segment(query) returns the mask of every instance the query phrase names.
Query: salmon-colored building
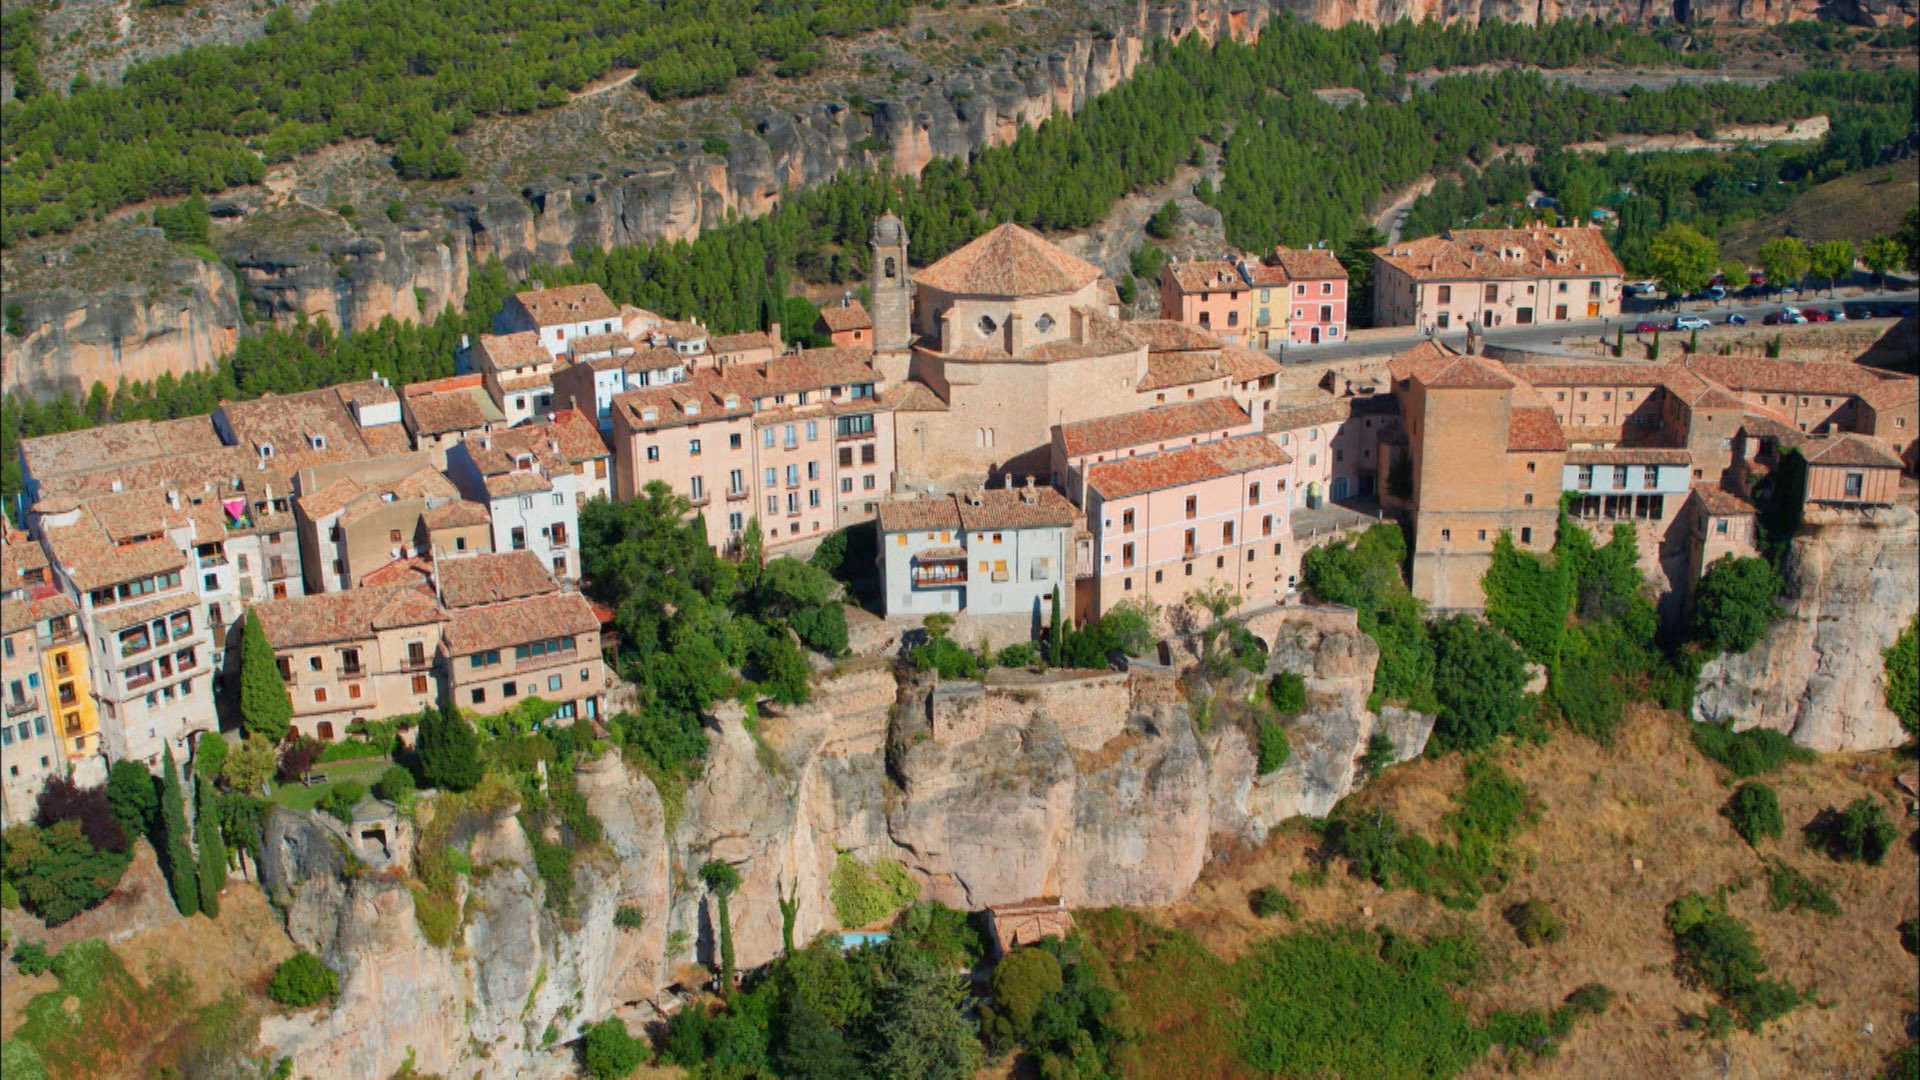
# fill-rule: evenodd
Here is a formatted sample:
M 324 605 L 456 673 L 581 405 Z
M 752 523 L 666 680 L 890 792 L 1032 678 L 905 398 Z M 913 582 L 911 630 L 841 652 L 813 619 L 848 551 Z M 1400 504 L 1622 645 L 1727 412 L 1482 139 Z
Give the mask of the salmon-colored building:
M 1347 331 L 1349 273 L 1333 252 L 1323 246 L 1297 249 L 1280 246 L 1259 262 L 1243 261 L 1241 267 L 1250 284 L 1254 328 L 1252 342 L 1263 349 L 1281 340 L 1298 346 L 1345 341 Z
M 838 301 L 821 307 L 815 329 L 828 335 L 834 347 L 873 350 L 873 321 L 863 304 L 848 292 Z
M 1249 340 L 1250 314 L 1249 295 L 1252 288 L 1235 261 L 1222 259 L 1185 262 L 1170 261 L 1162 268 L 1159 282 L 1161 314 L 1163 318 L 1200 328 L 1216 335 L 1225 342 L 1242 343 Z
M 1374 325 L 1407 325 L 1443 331 L 1477 321 L 1483 327 L 1515 326 L 1619 317 L 1624 270 L 1597 227 L 1453 230 L 1438 236 L 1402 241 L 1374 249 Z
M 1085 513 L 1092 540 L 1094 598 L 1090 609 L 1096 616 L 1129 599 L 1177 606 L 1196 591 L 1223 587 L 1252 601 L 1279 599 L 1286 592 L 1288 578 L 1297 573 L 1298 553 L 1291 551 L 1286 470 L 1292 459 L 1262 434 L 1253 434 L 1095 464 L 1086 473 Z
M 415 714 L 439 702 L 441 687 L 435 664 L 447 615 L 430 591 L 413 581 L 264 602 L 254 606 L 292 702 L 295 732 L 329 742 L 347 736 L 349 723 Z

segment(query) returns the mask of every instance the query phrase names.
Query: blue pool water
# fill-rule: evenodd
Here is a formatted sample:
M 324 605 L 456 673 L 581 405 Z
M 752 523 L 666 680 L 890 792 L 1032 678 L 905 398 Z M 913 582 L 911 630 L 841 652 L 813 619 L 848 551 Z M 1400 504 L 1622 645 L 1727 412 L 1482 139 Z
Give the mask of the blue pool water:
M 843 949 L 849 949 L 866 945 L 875 945 L 885 942 L 890 936 L 888 932 L 850 931 L 841 933 L 840 937 Z

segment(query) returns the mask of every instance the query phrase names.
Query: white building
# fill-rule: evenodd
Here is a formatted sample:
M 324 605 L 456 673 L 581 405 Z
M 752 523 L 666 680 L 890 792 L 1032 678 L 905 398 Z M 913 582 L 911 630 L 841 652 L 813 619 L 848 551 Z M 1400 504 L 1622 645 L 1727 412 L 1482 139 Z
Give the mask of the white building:
M 534 424 L 466 439 L 448 452 L 448 474 L 466 497 L 487 505 L 494 552 L 531 551 L 560 580 L 577 580 L 581 571 L 578 550 L 578 508 L 586 501 L 591 475 L 585 477 L 561 446 L 560 440 L 548 424 Z
M 1070 543 L 1077 513 L 1065 497 L 1053 488 L 1030 486 L 976 489 L 949 496 L 883 501 L 878 508 L 879 557 L 886 617 L 912 617 L 932 614 L 1025 615 L 1044 621 L 1057 587 L 1069 612 L 1073 601 L 1068 594 L 1073 572 Z

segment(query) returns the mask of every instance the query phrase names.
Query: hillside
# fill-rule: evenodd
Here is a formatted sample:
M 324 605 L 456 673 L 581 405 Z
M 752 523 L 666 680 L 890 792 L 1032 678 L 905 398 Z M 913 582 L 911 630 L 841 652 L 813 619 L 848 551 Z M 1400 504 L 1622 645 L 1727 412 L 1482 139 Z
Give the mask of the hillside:
M 1721 252 L 1753 261 L 1760 245 L 1770 238 L 1784 234 L 1799 236 L 1810 242 L 1838 239 L 1859 240 L 1876 235 L 1896 233 L 1908 211 L 1920 202 L 1920 157 L 1909 157 L 1885 168 L 1877 167 L 1822 183 L 1795 197 L 1785 210 L 1728 226 L 1720 235 Z

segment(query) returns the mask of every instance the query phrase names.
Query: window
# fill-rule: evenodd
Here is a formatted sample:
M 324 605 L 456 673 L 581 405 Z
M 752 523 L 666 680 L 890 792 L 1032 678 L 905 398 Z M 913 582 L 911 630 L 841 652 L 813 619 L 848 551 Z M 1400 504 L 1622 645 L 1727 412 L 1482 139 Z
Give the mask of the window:
M 1191 519 L 1197 517 L 1197 496 L 1186 496 L 1185 503 L 1185 517 Z
M 1122 545 L 1121 554 L 1123 568 L 1130 568 L 1134 566 L 1135 562 L 1135 543 L 1129 542 Z
M 1523 527 L 1521 530 L 1521 541 L 1523 545 L 1530 545 L 1532 542 L 1532 529 L 1529 527 Z
M 735 433 L 729 435 L 729 448 L 735 450 L 741 449 L 743 440 L 741 434 Z
M 1190 528 L 1184 530 L 1183 541 L 1183 554 L 1187 556 L 1193 555 L 1197 551 L 1196 530 Z
M 870 491 L 876 489 L 876 477 L 870 474 L 863 477 L 863 489 Z
M 1478 540 L 1484 542 L 1487 538 L 1487 530 L 1482 529 L 1478 531 Z
M 1256 505 L 1260 500 L 1260 484 L 1256 481 L 1249 485 L 1248 501 Z
M 1443 542 L 1451 540 L 1451 533 L 1450 529 L 1441 529 L 1441 538 Z
M 660 450 L 658 446 L 651 445 L 646 447 L 645 459 L 650 462 L 656 462 L 660 460 Z
M 472 704 L 483 704 L 486 700 L 485 688 L 477 687 L 472 689 L 470 696 L 470 700 Z
M 1615 465 L 1613 471 L 1613 489 L 1624 489 L 1628 487 L 1628 467 L 1624 465 Z
M 820 493 L 819 489 L 815 488 L 808 491 L 808 504 L 810 508 L 818 508 L 821 504 Z
M 416 675 L 412 677 L 411 684 L 412 692 L 417 695 L 422 695 L 428 693 L 429 687 L 429 681 L 426 675 Z
M 1844 494 L 1848 497 L 1862 497 L 1864 489 L 1864 473 L 1846 473 L 1844 481 Z
M 838 462 L 840 467 L 845 468 L 853 467 L 854 461 L 853 448 L 849 446 L 842 446 L 838 452 Z
M 1722 518 L 1715 520 L 1715 526 L 1714 530 L 1716 534 L 1727 534 L 1729 531 L 1729 520 Z
M 561 675 L 556 674 L 548 676 L 547 685 L 547 689 L 551 692 L 556 692 L 562 690 L 563 678 Z
M 1129 508 L 1122 511 L 1122 532 L 1130 533 L 1134 530 L 1135 520 L 1135 511 Z
M 1262 522 L 1262 536 L 1271 536 L 1273 529 L 1273 514 L 1263 515 Z
M 817 441 L 818 437 L 818 422 L 810 420 L 806 422 L 806 436 L 808 441 Z
M 1524 505 L 1530 507 L 1534 505 L 1535 497 L 1533 493 L 1524 493 Z
M 853 477 L 842 477 L 840 480 L 840 493 L 847 494 L 853 491 Z
M 790 464 L 785 467 L 785 479 L 787 487 L 797 487 L 799 483 L 799 468 L 797 464 Z
M 783 427 L 782 438 L 782 444 L 784 449 L 795 449 L 798 444 L 798 438 L 796 425 L 788 424 Z
M 314 690 L 314 701 L 317 703 L 326 703 L 328 699 L 326 687 L 316 687 Z
M 741 531 L 743 527 L 743 518 L 741 513 L 737 512 L 733 512 L 728 515 L 728 527 L 730 532 L 737 533 Z
M 773 448 L 775 444 L 776 434 L 772 427 L 762 429 L 762 440 L 764 448 Z
M 699 456 L 702 452 L 702 443 L 700 439 L 689 439 L 689 452 L 690 456 Z
M 695 476 L 690 479 L 689 492 L 690 500 L 696 503 L 704 501 L 706 497 L 704 490 L 704 478 L 700 476 Z
M 1452 298 L 1450 285 L 1439 285 L 1437 291 L 1437 303 L 1446 304 L 1451 302 Z
M 524 527 L 516 526 L 511 529 L 510 542 L 512 550 L 524 550 L 526 546 L 526 531 Z
M 806 471 L 808 480 L 815 480 L 819 479 L 819 463 L 816 461 L 808 461 Z
M 982 315 L 977 323 L 977 327 L 980 334 L 984 336 L 993 334 L 997 328 L 997 324 L 991 316 Z
M 744 493 L 744 478 L 742 470 L 734 469 L 729 471 L 729 479 L 728 488 L 729 494 L 738 495 Z
M 1228 326 L 1233 327 L 1238 325 L 1238 311 L 1230 311 L 1228 314 Z
M 1495 302 L 1497 299 L 1497 286 L 1493 284 L 1488 284 L 1484 286 L 1483 294 L 1485 302 Z
M 517 696 L 518 692 L 517 683 L 514 681 L 506 681 L 502 687 L 502 696 L 506 698 L 512 698 Z
M 1656 490 L 1658 486 L 1658 471 L 1656 466 L 1644 466 L 1642 479 L 1644 490 Z
M 864 465 L 872 465 L 876 463 L 877 459 L 877 453 L 876 448 L 873 444 L 869 443 L 861 446 L 861 463 Z

